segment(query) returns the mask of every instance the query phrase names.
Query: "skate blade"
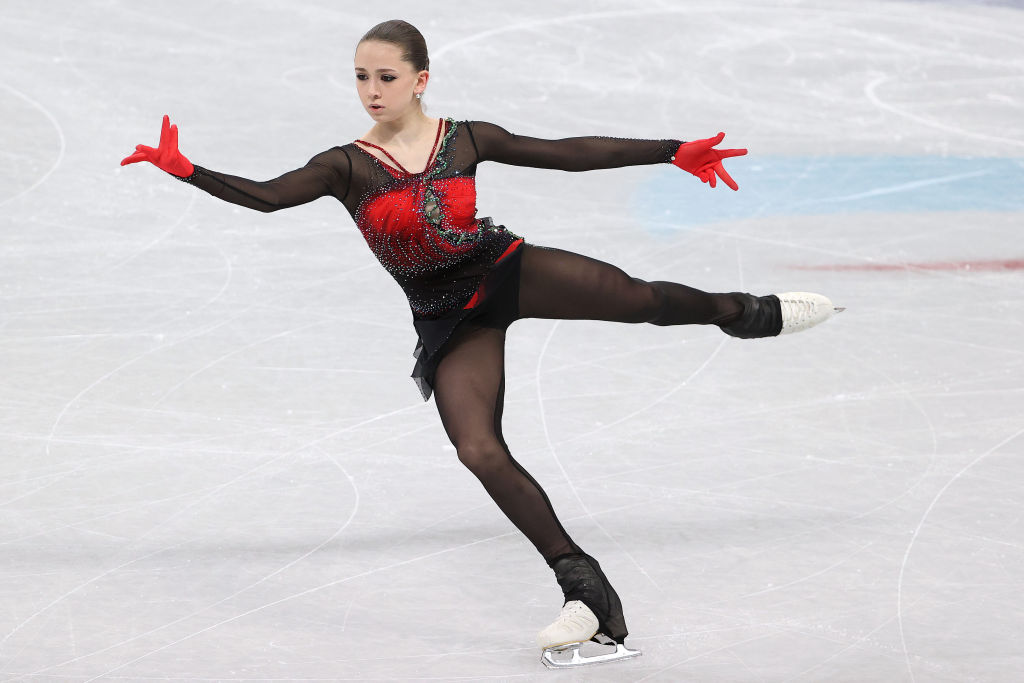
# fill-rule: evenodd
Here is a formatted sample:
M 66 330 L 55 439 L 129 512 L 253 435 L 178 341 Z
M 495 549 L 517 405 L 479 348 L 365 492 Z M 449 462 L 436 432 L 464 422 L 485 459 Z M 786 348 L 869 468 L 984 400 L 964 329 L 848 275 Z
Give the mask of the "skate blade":
M 834 307 L 834 313 L 840 313 L 846 310 L 846 307 Z
M 643 653 L 639 650 L 631 650 L 621 643 L 615 643 L 615 652 L 585 656 L 580 653 L 581 643 L 572 643 L 543 649 L 541 660 L 544 665 L 551 669 L 581 667 L 601 663 L 606 663 L 636 657 Z M 568 654 L 568 660 L 564 657 Z

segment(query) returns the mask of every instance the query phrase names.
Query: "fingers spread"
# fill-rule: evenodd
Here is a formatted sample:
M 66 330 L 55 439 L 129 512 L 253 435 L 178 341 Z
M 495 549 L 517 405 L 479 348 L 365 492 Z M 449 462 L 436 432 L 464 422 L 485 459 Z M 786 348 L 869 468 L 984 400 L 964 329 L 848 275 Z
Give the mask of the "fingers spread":
M 721 157 L 722 158 L 728 158 L 733 157 L 742 156 L 747 154 L 748 150 L 744 148 L 745 149 L 732 149 L 716 150 Z
M 694 140 L 683 144 L 689 146 L 693 146 L 693 149 L 697 149 L 706 150 L 711 148 L 720 143 L 724 136 L 724 133 L 719 133 L 717 136 L 710 138 Z
M 161 132 L 159 146 L 161 148 L 165 147 L 167 141 L 168 141 L 170 133 L 169 115 L 164 115 L 162 122 Z
M 713 168 L 718 175 L 732 190 L 737 191 L 738 187 L 737 183 L 732 178 L 721 164 L 719 164 Z

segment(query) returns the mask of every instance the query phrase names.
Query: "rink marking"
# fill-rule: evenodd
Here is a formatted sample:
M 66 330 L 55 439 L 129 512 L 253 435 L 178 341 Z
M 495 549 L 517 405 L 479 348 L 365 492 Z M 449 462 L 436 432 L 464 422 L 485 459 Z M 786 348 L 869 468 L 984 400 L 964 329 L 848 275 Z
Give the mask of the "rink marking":
M 870 102 L 880 109 L 929 127 L 970 138 L 1016 146 L 1024 146 L 1024 141 L 1017 139 L 988 135 L 983 133 L 972 131 L 914 114 L 907 110 L 882 101 L 876 93 L 878 87 L 893 80 L 889 74 L 881 74 L 864 87 L 864 94 Z
M 910 191 L 921 188 L 992 175 L 992 170 L 980 170 L 972 172 L 942 176 L 913 181 L 867 190 L 853 194 L 800 201 L 791 206 L 804 206 L 822 203 L 847 202 Z
M 791 266 L 792 269 L 808 271 L 859 272 L 922 271 L 974 271 L 983 272 L 1024 270 L 1024 258 L 979 260 L 965 261 L 947 261 L 908 263 L 873 263 L 818 265 L 806 266 L 801 265 Z
M 897 623 L 902 646 L 906 657 L 908 672 L 912 681 L 916 680 L 906 643 L 903 621 L 903 588 L 905 573 L 909 560 L 910 555 L 917 539 L 928 518 L 938 502 L 946 492 L 960 477 L 987 457 L 1024 434 L 1024 427 L 1015 433 L 1001 441 L 977 457 L 952 476 L 936 494 L 926 509 L 912 535 L 905 552 L 900 568 L 897 586 Z
M 60 147 L 57 158 L 51 168 L 31 186 L 9 198 L 0 202 L 0 206 L 4 206 L 31 192 L 48 180 L 64 160 L 66 148 L 66 141 L 60 124 L 50 111 L 41 104 L 22 92 L 5 83 L 0 83 L 1 87 L 24 100 L 42 112 L 55 128 L 60 142 Z

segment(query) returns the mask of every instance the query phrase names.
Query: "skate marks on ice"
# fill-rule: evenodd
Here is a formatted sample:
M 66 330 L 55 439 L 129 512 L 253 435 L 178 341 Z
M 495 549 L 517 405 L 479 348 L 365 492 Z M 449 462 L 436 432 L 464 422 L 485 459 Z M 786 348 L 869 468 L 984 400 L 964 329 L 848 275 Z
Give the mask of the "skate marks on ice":
M 897 612 L 900 638 L 906 658 L 908 674 L 911 680 L 916 680 L 914 668 L 907 645 L 906 637 L 904 629 L 904 598 L 903 593 L 904 581 L 909 559 L 918 538 L 929 517 L 939 501 L 954 484 L 983 460 L 1024 436 L 1024 427 L 1020 430 L 1008 437 L 981 454 L 953 475 L 938 491 L 928 505 L 920 521 L 915 528 L 906 549 L 900 568 L 897 592 Z M 1021 550 L 1020 545 L 1015 546 Z
M 0 195 L 0 208 L 8 205 L 43 185 L 60 166 L 65 156 L 66 142 L 61 125 L 51 112 L 43 105 L 23 92 L 5 83 L 0 83 L 0 99 L 3 103 L 0 111 L 4 111 L 8 133 L 2 140 L 2 155 L 7 161 L 3 172 L 4 190 Z M 55 155 L 52 151 L 54 131 L 56 135 L 56 155 L 47 169 L 47 162 Z M 12 135 L 11 131 L 17 131 L 19 135 Z M 7 197 L 8 192 L 14 193 Z

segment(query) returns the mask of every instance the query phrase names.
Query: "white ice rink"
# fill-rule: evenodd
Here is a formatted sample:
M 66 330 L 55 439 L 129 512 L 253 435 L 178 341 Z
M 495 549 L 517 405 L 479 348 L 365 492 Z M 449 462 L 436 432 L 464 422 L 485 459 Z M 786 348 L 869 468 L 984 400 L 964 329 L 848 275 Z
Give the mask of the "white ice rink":
M 752 0 L 463 3 L 284 1 L 0 0 L 0 681 L 612 681 L 901 682 L 1024 681 L 1024 3 Z M 455 457 L 435 411 L 410 381 L 414 335 L 405 298 L 334 199 L 266 215 L 221 202 L 147 165 L 118 166 L 139 142 L 155 146 L 163 113 L 179 125 L 181 150 L 198 165 L 257 179 L 272 178 L 371 128 L 352 86 L 351 57 L 357 38 L 376 22 L 400 16 L 421 27 L 433 52 L 428 114 L 495 122 L 514 132 L 552 138 L 589 134 L 692 139 L 726 131 L 725 147 L 748 147 L 750 155 L 726 162 L 741 190 L 711 189 L 669 165 L 574 174 L 485 164 L 478 170 L 479 210 L 534 243 L 581 251 L 648 280 L 674 280 L 712 291 L 821 291 L 849 310 L 820 328 L 787 338 L 743 342 L 708 328 L 527 320 L 509 329 L 504 432 L 514 455 L 543 484 L 574 539 L 599 559 L 621 595 L 637 659 L 571 673 L 544 670 L 533 637 L 557 615 L 561 596 L 549 569 Z

